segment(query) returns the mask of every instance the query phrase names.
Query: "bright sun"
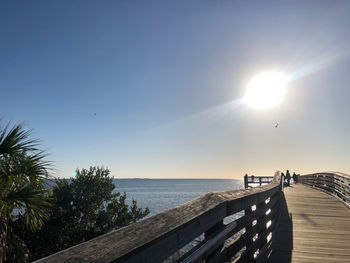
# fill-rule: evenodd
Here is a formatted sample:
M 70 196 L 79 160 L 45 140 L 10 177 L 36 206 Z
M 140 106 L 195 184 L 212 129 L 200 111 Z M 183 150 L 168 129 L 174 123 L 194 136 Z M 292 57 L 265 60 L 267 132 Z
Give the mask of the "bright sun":
M 286 91 L 286 85 L 288 81 L 288 77 L 282 73 L 276 72 L 265 72 L 257 75 L 249 82 L 244 100 L 248 105 L 256 109 L 265 109 L 273 107 L 281 103 Z

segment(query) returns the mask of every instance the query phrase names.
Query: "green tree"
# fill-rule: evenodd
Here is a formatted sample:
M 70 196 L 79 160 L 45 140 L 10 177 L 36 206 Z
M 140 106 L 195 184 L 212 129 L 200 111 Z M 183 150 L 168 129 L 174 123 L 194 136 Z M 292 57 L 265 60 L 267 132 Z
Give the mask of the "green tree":
M 49 216 L 50 200 L 46 190 L 43 186 L 43 179 L 48 177 L 48 170 L 50 163 L 44 160 L 46 155 L 42 150 L 38 149 L 38 141 L 30 138 L 30 132 L 23 129 L 22 125 L 16 125 L 11 128 L 9 124 L 4 127 L 0 125 L 0 262 L 28 262 L 29 258 L 29 253 L 27 247 L 17 235 L 13 231 L 12 224 L 20 217 L 24 228 L 34 231 L 41 227 L 44 221 Z
M 115 187 L 113 181 L 113 177 L 109 176 L 110 171 L 102 167 L 91 167 L 88 169 L 76 170 L 76 177 L 69 179 L 57 179 L 53 188 L 52 197 L 54 201 L 53 210 L 51 215 L 39 232 L 32 233 L 27 231 L 24 237 L 32 254 L 34 259 L 40 258 L 85 241 L 134 222 L 146 216 L 149 212 L 148 208 L 144 209 L 138 208 L 136 200 L 133 200 L 131 206 L 126 203 L 126 193 L 113 192 Z

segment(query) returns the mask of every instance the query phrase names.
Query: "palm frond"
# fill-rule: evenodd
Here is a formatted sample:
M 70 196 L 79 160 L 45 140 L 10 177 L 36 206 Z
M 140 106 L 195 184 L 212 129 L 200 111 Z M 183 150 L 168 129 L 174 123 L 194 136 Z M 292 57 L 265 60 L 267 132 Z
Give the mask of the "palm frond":
M 29 138 L 32 131 L 27 131 L 23 129 L 23 125 L 19 124 L 9 129 L 10 123 L 8 123 L 4 128 L 0 127 L 1 132 L 0 135 L 0 155 L 7 154 L 17 154 L 24 151 L 38 151 L 38 140 L 32 139 Z
M 9 191 L 8 191 L 6 199 L 7 199 L 7 202 L 13 206 L 23 210 L 24 212 L 25 223 L 31 230 L 35 230 L 43 225 L 44 219 L 48 218 L 51 205 L 51 200 L 48 196 L 48 191 L 44 189 L 39 188 L 35 185 L 29 183 L 21 187 L 15 187 Z
M 39 179 L 48 178 L 51 167 L 51 162 L 44 159 L 48 156 L 43 152 L 41 151 L 31 155 L 25 153 L 21 153 L 14 155 L 10 155 L 6 154 L 0 157 L 0 178 L 8 180 L 10 176 L 27 181 L 29 180 L 33 182 L 37 181 Z
M 46 161 L 47 154 L 38 148 L 38 140 L 30 138 L 31 132 L 25 130 L 21 124 L 16 125 L 11 128 L 9 123 L 3 128 L 0 122 L 0 215 L 10 220 L 12 220 L 20 214 L 24 215 L 24 221 L 27 227 L 34 230 L 41 226 L 49 214 L 51 204 L 48 196 L 48 192 L 43 184 L 43 179 L 48 177 L 48 172 L 51 166 L 51 162 Z

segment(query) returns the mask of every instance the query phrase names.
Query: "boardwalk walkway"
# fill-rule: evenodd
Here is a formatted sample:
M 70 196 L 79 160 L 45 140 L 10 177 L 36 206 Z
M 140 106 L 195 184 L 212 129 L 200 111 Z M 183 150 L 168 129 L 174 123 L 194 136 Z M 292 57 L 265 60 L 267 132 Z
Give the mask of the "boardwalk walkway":
M 285 198 L 286 204 L 278 227 L 275 234 L 276 239 L 268 262 L 296 262 L 300 263 L 309 262 L 350 262 L 350 209 L 335 198 L 323 192 L 300 184 L 285 188 Z

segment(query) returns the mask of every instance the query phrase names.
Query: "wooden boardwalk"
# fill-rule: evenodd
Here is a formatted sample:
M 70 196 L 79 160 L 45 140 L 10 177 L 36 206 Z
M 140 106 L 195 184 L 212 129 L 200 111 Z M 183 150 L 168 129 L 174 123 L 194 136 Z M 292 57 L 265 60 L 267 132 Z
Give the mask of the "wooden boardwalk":
M 286 205 L 283 210 L 281 219 L 275 234 L 275 241 L 272 248 L 272 252 L 267 262 L 296 262 L 300 263 L 309 262 L 350 262 L 350 209 L 337 199 L 331 195 L 304 185 L 299 184 L 284 188 Z

